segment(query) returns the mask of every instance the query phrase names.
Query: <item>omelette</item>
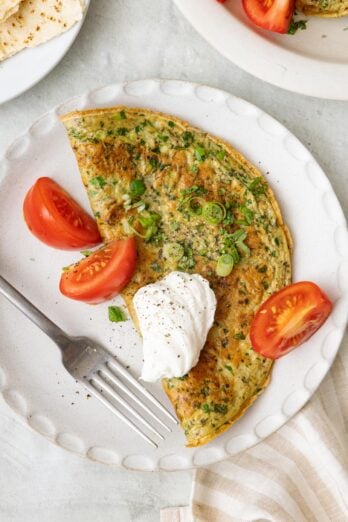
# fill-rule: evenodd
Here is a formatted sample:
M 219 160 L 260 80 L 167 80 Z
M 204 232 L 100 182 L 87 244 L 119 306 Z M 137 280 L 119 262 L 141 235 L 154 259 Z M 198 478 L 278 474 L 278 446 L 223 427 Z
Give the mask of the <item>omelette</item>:
M 116 107 L 71 113 L 62 117 L 100 232 L 105 242 L 133 234 L 137 239 L 138 261 L 134 276 L 122 293 L 135 325 L 138 321 L 131 301 L 139 288 L 158 280 L 174 270 L 200 274 L 208 280 L 217 298 L 215 319 L 197 365 L 183 377 L 162 380 L 163 387 L 174 407 L 186 437 L 187 446 L 198 446 L 208 442 L 231 426 L 253 402 L 269 383 L 272 361 L 261 356 L 252 349 L 249 337 L 250 324 L 255 312 L 266 298 L 291 282 L 291 240 L 273 193 L 261 173 L 226 142 L 186 123 L 175 117 L 139 108 Z M 226 253 L 231 255 L 235 266 L 228 276 L 220 277 L 216 270 L 218 260 Z M 164 255 L 169 246 L 178 245 L 172 256 Z
M 300 11 L 306 15 L 309 15 L 325 17 L 338 17 L 348 15 L 348 0 L 296 0 L 296 10 Z

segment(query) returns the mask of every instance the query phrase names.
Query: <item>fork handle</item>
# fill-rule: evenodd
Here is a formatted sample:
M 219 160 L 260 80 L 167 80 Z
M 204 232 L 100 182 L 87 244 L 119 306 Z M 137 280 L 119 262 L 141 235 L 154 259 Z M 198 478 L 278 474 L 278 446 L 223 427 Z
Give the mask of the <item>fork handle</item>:
M 6 298 L 53 340 L 62 350 L 72 341 L 67 334 L 54 323 L 29 301 L 9 283 L 4 278 L 0 276 L 0 294 Z

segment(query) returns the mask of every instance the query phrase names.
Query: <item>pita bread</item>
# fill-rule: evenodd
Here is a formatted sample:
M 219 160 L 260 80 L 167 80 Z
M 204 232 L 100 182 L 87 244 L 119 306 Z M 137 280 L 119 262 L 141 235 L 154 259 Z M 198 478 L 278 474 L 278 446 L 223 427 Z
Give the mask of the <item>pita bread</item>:
M 21 0 L 2 0 L 0 3 L 0 23 L 4 21 L 18 11 Z
M 83 10 L 83 2 L 80 0 L 23 0 L 20 4 L 18 11 L 0 24 L 0 61 L 5 59 L 28 47 L 35 47 L 66 31 L 82 18 Z

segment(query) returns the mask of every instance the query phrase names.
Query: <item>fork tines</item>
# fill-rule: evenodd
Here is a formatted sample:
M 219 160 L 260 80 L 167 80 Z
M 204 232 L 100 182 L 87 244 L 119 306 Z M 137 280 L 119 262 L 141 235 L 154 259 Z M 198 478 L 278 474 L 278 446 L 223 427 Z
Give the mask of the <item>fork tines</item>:
M 84 384 L 92 394 L 113 412 L 116 416 L 122 420 L 145 440 L 154 447 L 158 447 L 157 443 L 150 438 L 145 432 L 136 425 L 132 417 L 142 424 L 153 434 L 163 440 L 164 436 L 160 433 L 156 427 L 143 417 L 144 412 L 159 425 L 170 433 L 172 431 L 170 427 L 158 417 L 157 412 L 162 412 L 173 424 L 178 424 L 177 419 L 149 392 L 115 360 L 110 359 L 104 364 L 98 368 L 98 371 L 90 375 L 84 380 Z M 129 415 L 129 417 L 120 411 L 111 399 L 117 402 Z M 143 396 L 141 400 L 131 388 L 132 387 Z M 153 411 L 144 401 L 144 399 L 151 403 L 155 411 Z M 127 386 L 120 378 L 120 376 L 128 382 Z M 138 410 L 133 406 L 138 405 Z M 119 392 L 123 393 L 123 397 Z

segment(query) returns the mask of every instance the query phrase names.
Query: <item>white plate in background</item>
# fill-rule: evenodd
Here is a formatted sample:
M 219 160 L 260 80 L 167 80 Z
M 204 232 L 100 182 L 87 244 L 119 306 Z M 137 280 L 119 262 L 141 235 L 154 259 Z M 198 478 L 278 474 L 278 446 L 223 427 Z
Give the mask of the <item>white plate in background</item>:
M 242 0 L 228 0 L 222 5 L 215 0 L 173 0 L 184 15 L 202 36 L 223 55 L 241 68 L 260 79 L 288 90 L 303 94 L 327 99 L 348 100 L 348 17 L 334 18 L 326 18 L 310 17 L 299 14 L 297 18 L 308 20 L 307 30 L 300 30 L 294 35 L 283 35 L 263 30 L 255 26 L 246 16 L 242 7 Z
M 41 243 L 29 233 L 22 217 L 22 201 L 29 188 L 39 176 L 50 176 L 60 183 L 88 210 L 89 205 L 73 154 L 58 115 L 73 110 L 121 104 L 148 108 L 174 114 L 209 132 L 227 140 L 256 165 L 266 175 L 280 205 L 285 221 L 289 225 L 295 244 L 293 263 L 294 280 L 312 280 L 318 283 L 334 302 L 334 311 L 322 328 L 303 346 L 275 363 L 270 385 L 256 402 L 230 429 L 207 445 L 196 449 L 185 448 L 184 435 L 179 427 L 155 451 L 92 397 L 88 399 L 85 390 L 69 376 L 62 367 L 58 350 L 51 341 L 4 299 L 0 297 L 0 392 L 7 403 L 33 428 L 57 444 L 88 458 L 133 469 L 146 470 L 162 469 L 175 470 L 209 464 L 237 453 L 257 443 L 281 426 L 305 404 L 330 368 L 338 349 L 344 332 L 348 306 L 348 241 L 343 213 L 328 180 L 308 150 L 281 124 L 253 105 L 226 92 L 201 85 L 178 81 L 146 80 L 135 82 L 110 85 L 75 98 L 52 110 L 33 124 L 28 131 L 11 145 L 1 163 L 4 177 L 0 187 L 0 273 L 54 321 L 70 334 L 90 336 L 104 345 L 138 376 L 142 362 L 141 343 L 131 321 L 117 324 L 108 322 L 107 311 L 109 302 L 94 306 L 69 300 L 58 292 L 61 268 L 81 257 L 78 253 L 55 250 Z M 149 387 L 165 404 L 170 404 L 158 383 Z M 121 303 L 121 298 L 115 298 L 113 303 Z
M 37 83 L 49 73 L 61 60 L 67 52 L 75 40 L 82 26 L 89 6 L 90 0 L 85 0 L 85 9 L 82 20 L 77 23 L 67 31 L 36 47 L 24 50 L 5 60 L 0 63 L 0 105 L 16 97 L 29 89 Z

